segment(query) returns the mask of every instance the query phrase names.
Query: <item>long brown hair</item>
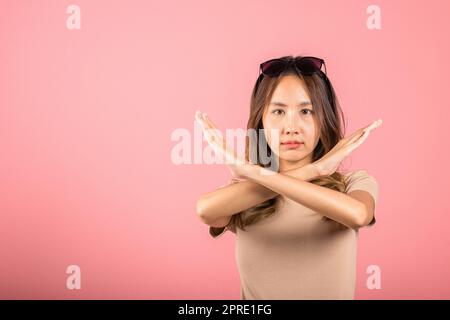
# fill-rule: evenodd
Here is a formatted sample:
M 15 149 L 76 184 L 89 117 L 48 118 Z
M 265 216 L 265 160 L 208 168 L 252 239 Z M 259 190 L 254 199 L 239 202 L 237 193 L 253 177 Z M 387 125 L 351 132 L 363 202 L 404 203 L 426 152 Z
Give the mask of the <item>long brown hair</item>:
M 269 104 L 274 91 L 283 77 L 287 75 L 296 75 L 302 80 L 311 99 L 320 129 L 320 138 L 313 152 L 312 162 L 316 161 L 328 152 L 344 137 L 345 129 L 345 120 L 333 87 L 326 75 L 316 73 L 309 75 L 303 75 L 293 68 L 289 68 L 276 77 L 271 78 L 263 76 L 262 80 L 258 78 L 253 89 L 250 105 L 250 111 L 247 128 L 256 130 L 256 141 L 259 141 L 259 134 L 265 135 L 259 130 L 264 128 L 262 120 L 265 109 Z M 231 218 L 230 223 L 243 230 L 248 226 L 272 215 L 276 210 L 282 196 L 278 195 L 253 207 L 235 214 Z M 332 175 L 315 179 L 310 181 L 311 183 L 336 190 L 342 192 L 346 190 L 347 183 L 344 175 L 337 171 L 332 174 Z M 247 161 L 249 161 L 249 138 L 247 135 L 245 156 Z M 257 159 L 257 163 L 251 162 L 263 167 L 269 166 L 260 162 L 260 158 L 258 153 Z M 266 143 L 266 149 L 269 157 L 271 154 L 270 146 Z M 293 58 L 295 57 L 289 56 L 283 58 Z M 325 215 L 323 219 L 328 219 Z M 259 153 L 259 147 L 256 151 Z

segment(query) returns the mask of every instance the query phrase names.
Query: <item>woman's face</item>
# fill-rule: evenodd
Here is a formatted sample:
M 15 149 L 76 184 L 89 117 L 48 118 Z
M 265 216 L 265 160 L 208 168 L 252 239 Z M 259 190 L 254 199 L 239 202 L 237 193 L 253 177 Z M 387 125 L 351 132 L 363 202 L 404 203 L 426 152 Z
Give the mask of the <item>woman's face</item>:
M 313 106 L 303 81 L 298 77 L 294 75 L 287 75 L 282 78 L 275 90 L 269 104 L 265 109 L 262 120 L 266 139 L 271 149 L 279 158 L 280 172 L 293 168 L 300 167 L 312 162 L 312 158 L 313 152 L 319 140 L 319 132 Z M 278 142 L 271 135 L 271 129 L 275 129 L 279 136 Z M 289 141 L 295 141 L 302 143 L 299 145 L 285 144 Z

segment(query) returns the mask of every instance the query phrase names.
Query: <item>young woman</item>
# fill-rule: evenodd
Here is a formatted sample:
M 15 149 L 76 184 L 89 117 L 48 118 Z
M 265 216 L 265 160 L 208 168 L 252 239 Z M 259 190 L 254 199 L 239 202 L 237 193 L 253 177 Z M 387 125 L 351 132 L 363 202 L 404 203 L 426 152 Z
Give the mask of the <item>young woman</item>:
M 260 74 L 253 89 L 247 129 L 256 129 L 258 141 L 262 138 L 269 156 L 276 155 L 276 170 L 268 169 L 270 163 L 263 164 L 258 156 L 255 161 L 250 162 L 250 145 L 247 137 L 245 159 L 241 159 L 227 144 L 223 136 L 206 114 L 197 111 L 195 116 L 212 148 L 226 159 L 233 176 L 229 184 L 203 195 L 197 202 L 197 215 L 209 228 L 211 236 L 216 237 L 229 230 L 236 235 L 236 259 L 241 282 L 240 299 L 354 299 L 357 241 L 359 228 L 375 224 L 374 210 L 378 195 L 378 183 L 365 169 L 339 173 L 339 165 L 346 157 L 366 140 L 370 132 L 381 124 L 380 119 L 358 130 L 347 138 L 343 138 L 344 125 L 343 115 L 333 88 L 326 74 L 325 60 L 316 57 L 286 56 L 260 64 Z M 270 129 L 279 133 L 278 139 L 273 139 Z

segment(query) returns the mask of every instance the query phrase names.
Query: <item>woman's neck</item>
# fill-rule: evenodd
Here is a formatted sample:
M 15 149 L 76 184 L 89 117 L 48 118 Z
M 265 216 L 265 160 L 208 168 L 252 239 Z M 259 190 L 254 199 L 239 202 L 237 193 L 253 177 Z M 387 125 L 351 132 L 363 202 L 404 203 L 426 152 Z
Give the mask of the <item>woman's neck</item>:
M 312 161 L 310 156 L 307 157 L 297 161 L 288 161 L 283 159 L 279 159 L 279 171 L 280 173 L 283 172 L 302 167 L 306 165 L 311 163 Z

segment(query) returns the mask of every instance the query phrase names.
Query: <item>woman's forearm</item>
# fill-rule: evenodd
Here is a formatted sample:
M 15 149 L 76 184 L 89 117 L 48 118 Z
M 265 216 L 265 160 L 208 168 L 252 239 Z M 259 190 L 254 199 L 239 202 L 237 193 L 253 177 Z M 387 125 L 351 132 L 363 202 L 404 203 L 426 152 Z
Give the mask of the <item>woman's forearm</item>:
M 251 170 L 247 178 L 257 183 L 265 186 L 273 191 L 309 208 L 327 217 L 351 228 L 359 228 L 361 223 L 361 219 L 364 215 L 366 210 L 364 203 L 361 202 L 346 194 L 328 188 L 305 182 L 300 179 L 294 179 L 284 173 L 269 174 L 265 173 L 265 169 L 259 167 L 253 166 L 253 170 Z
M 248 180 L 229 185 L 210 192 L 202 196 L 197 203 L 197 213 L 202 220 L 208 225 L 221 218 L 232 216 L 234 214 L 250 208 L 259 204 L 278 195 L 279 194 L 261 184 Z M 283 172 L 284 174 L 303 181 L 309 181 L 317 177 L 317 172 L 314 165 L 310 164 L 302 167 Z

